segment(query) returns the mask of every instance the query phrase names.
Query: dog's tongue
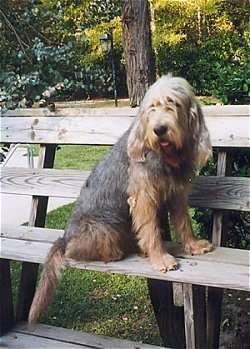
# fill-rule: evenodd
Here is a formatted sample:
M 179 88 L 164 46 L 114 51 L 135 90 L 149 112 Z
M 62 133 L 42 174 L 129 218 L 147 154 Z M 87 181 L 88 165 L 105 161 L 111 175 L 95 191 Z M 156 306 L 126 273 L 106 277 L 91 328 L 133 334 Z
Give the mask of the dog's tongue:
M 163 141 L 159 143 L 162 145 L 160 146 L 165 147 L 167 147 L 171 144 L 167 141 Z
M 160 142 L 160 144 L 161 148 L 165 151 L 168 151 L 171 147 L 171 143 L 167 141 L 164 141 Z

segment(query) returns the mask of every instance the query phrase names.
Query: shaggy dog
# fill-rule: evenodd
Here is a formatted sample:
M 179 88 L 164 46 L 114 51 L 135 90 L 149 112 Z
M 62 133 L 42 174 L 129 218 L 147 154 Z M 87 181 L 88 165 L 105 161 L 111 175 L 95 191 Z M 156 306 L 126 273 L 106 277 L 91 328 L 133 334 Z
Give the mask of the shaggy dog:
M 211 145 L 208 132 L 201 109 L 197 103 L 190 87 L 186 80 L 168 75 L 162 77 L 149 88 L 141 104 L 137 117 L 132 125 L 117 142 L 109 153 L 95 168 L 82 188 L 69 222 L 65 230 L 64 236 L 55 241 L 46 259 L 40 281 L 33 300 L 29 315 L 29 323 L 35 322 L 47 304 L 55 288 L 65 259 L 70 258 L 80 261 L 88 261 L 95 260 L 107 262 L 119 260 L 136 251 L 148 256 L 153 268 L 164 272 L 178 268 L 176 259 L 168 253 L 162 239 L 168 214 L 175 229 L 180 235 L 185 251 L 191 254 L 202 254 L 212 250 L 212 244 L 206 240 L 197 240 L 193 234 L 187 207 L 187 199 L 193 177 L 196 169 L 204 165 L 211 154 Z

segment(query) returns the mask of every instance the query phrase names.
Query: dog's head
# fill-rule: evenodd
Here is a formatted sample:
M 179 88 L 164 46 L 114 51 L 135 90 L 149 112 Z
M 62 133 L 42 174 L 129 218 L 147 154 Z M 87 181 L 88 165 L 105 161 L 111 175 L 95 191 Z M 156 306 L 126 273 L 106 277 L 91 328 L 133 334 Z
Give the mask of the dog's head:
M 168 76 L 163 76 L 154 84 L 148 90 L 142 102 L 136 119 L 132 127 L 128 140 L 128 154 L 130 158 L 140 162 L 145 161 L 145 157 L 148 151 L 152 150 L 160 154 L 165 162 L 170 166 L 175 167 L 179 167 L 182 161 L 192 161 L 196 167 L 201 168 L 212 154 L 212 149 L 208 131 L 206 127 L 203 115 L 200 107 L 195 99 L 191 87 L 185 79 Z

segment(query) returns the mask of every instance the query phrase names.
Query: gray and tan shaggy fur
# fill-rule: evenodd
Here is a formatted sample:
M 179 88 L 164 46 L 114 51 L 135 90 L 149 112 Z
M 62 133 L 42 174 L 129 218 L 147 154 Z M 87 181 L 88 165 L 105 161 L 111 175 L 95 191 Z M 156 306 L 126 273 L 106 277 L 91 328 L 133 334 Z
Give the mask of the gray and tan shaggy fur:
M 149 88 L 142 102 L 135 121 L 114 146 L 107 156 L 97 165 L 82 188 L 64 235 L 54 243 L 47 257 L 38 287 L 30 310 L 29 323 L 35 322 L 47 304 L 56 286 L 65 258 L 72 258 L 79 261 L 99 260 L 107 262 L 119 260 L 134 252 L 138 252 L 149 257 L 152 267 L 163 272 L 176 269 L 177 265 L 176 259 L 167 252 L 162 239 L 162 235 L 168 214 L 175 229 L 178 233 L 186 251 L 191 254 L 202 254 L 211 250 L 213 246 L 206 240 L 198 240 L 194 237 L 187 209 L 187 197 L 190 190 L 190 185 L 196 169 L 204 165 L 211 154 L 211 144 L 201 109 L 197 103 L 189 85 L 185 79 L 168 76 L 164 76 Z

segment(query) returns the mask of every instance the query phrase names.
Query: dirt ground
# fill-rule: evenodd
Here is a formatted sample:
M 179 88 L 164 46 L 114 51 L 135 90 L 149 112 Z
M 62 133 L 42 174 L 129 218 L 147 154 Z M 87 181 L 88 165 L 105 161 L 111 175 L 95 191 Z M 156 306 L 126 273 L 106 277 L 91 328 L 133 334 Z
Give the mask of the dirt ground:
M 250 349 L 250 294 L 246 292 L 235 291 L 231 290 L 225 290 L 224 293 L 223 307 L 222 320 L 220 342 L 220 349 Z

